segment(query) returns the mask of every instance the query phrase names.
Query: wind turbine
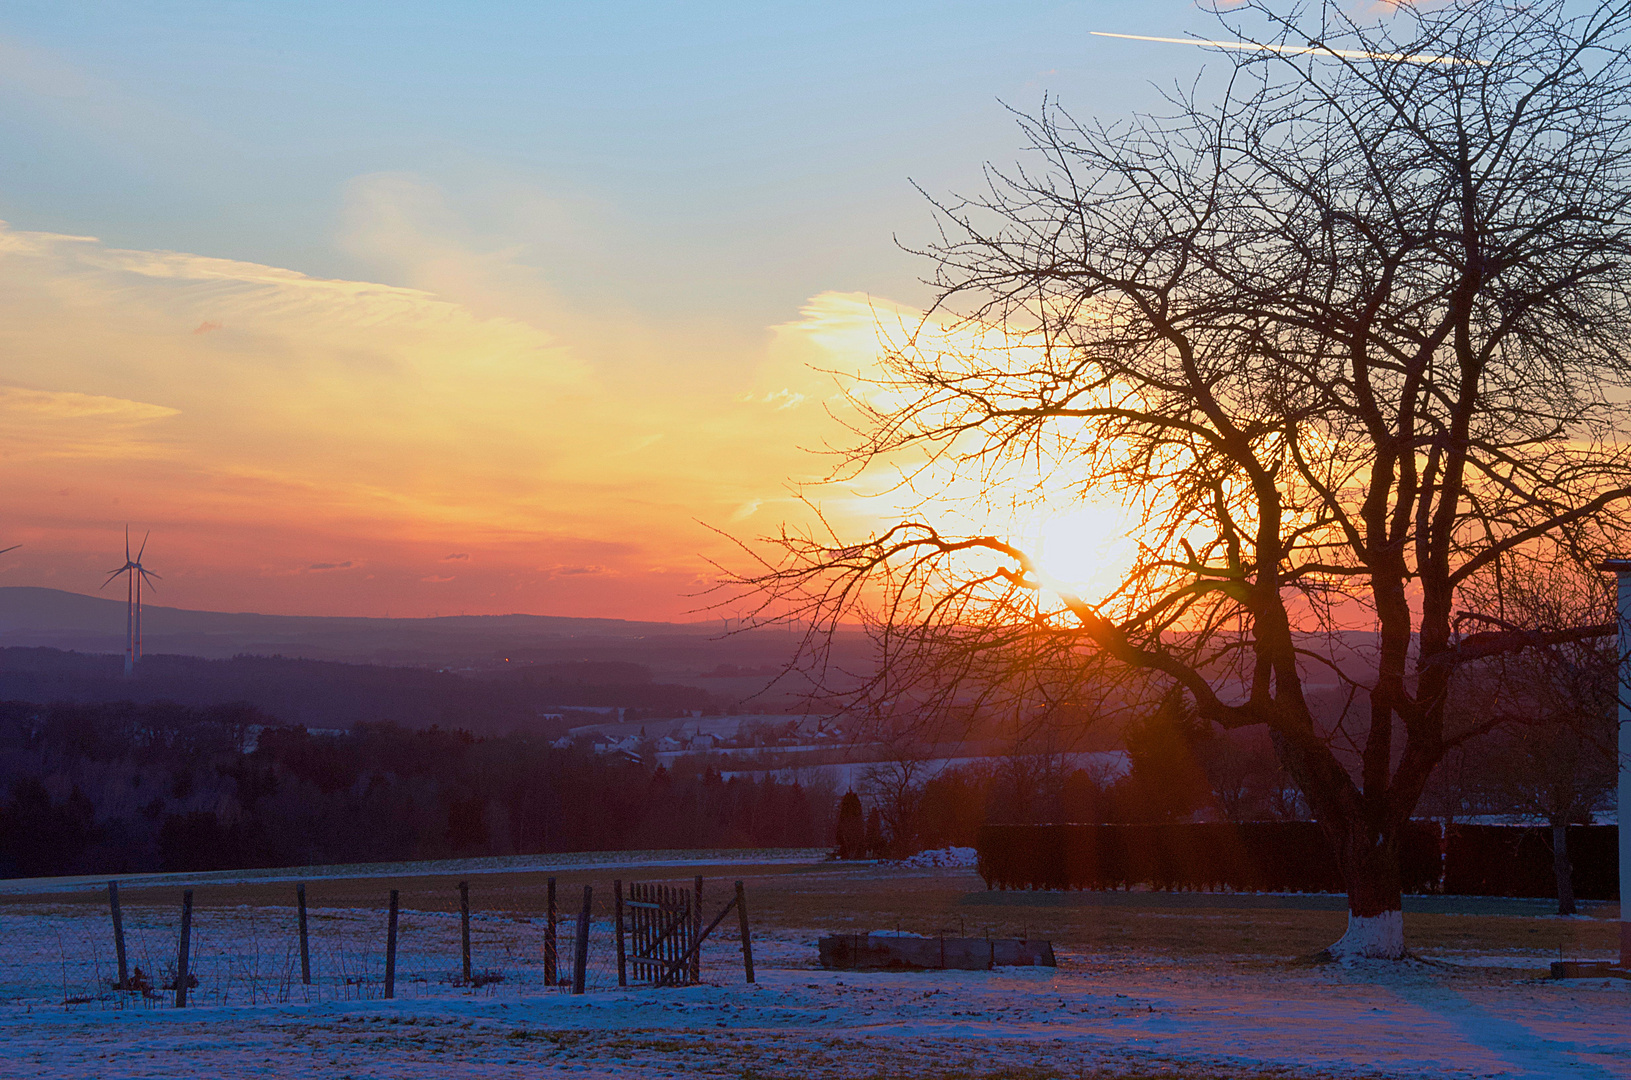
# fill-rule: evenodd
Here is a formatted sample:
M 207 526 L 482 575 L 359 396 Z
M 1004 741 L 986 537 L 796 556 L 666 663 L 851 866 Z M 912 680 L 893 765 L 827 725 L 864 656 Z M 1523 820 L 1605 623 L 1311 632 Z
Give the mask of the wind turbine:
M 103 589 L 121 574 L 127 575 L 127 646 L 125 652 L 124 672 L 127 677 L 133 674 L 136 662 L 141 658 L 141 595 L 144 578 L 150 583 L 160 577 L 144 567 L 141 561 L 150 532 L 146 534 L 133 560 L 129 548 L 129 530 L 127 525 L 125 543 L 125 565 L 110 572 L 102 587 Z

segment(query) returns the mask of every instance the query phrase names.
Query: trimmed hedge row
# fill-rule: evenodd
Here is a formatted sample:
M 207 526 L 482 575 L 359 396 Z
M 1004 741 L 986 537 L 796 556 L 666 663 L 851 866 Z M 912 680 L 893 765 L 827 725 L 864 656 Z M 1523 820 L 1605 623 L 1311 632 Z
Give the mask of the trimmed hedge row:
M 986 825 L 978 833 L 979 872 L 989 887 L 1024 889 L 1117 889 L 1139 884 L 1166 890 L 1331 892 L 1343 890 L 1341 877 L 1320 826 L 1307 822 L 1257 822 L 1253 823 L 1178 823 L 1135 825 L 1066 824 L 1056 825 Z M 1406 891 L 1430 891 L 1439 878 L 1438 827 L 1432 822 L 1414 822 L 1403 838 L 1402 868 Z
M 1523 826 L 1451 825 L 1445 844 L 1443 890 L 1446 894 L 1556 898 L 1551 827 Z M 1610 825 L 1568 825 L 1565 848 L 1570 860 L 1575 896 L 1584 900 L 1618 900 L 1618 827 Z
M 1119 889 L 1138 884 L 1165 890 L 1340 892 L 1345 888 L 1321 826 L 1311 822 L 1239 823 L 988 825 L 978 830 L 978 868 L 989 889 Z M 1549 829 L 1501 826 L 1453 826 L 1445 846 L 1439 824 L 1432 821 L 1412 821 L 1401 837 L 1401 884 L 1406 893 L 1555 897 Z M 1617 898 L 1617 829 L 1613 826 L 1572 826 L 1568 835 L 1577 898 L 1585 899 Z

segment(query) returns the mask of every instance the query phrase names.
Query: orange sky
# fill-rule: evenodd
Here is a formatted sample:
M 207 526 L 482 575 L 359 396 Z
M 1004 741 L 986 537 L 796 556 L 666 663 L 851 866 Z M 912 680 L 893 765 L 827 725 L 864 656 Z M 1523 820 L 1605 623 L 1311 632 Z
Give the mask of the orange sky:
M 828 463 L 802 450 L 843 436 L 825 411 L 835 387 L 810 365 L 854 370 L 874 361 L 878 331 L 927 301 L 922 261 L 902 251 L 935 235 L 924 192 L 979 191 L 984 161 L 1011 161 L 1023 142 L 1010 111 L 1056 96 L 1102 117 L 1152 101 L 1146 83 L 1193 77 L 1195 51 L 1089 36 L 1092 29 L 1186 34 L 1197 9 L 1109 0 L 1089 6 L 833 2 L 825 6 L 444 4 L 92 5 L 69 1 L 0 9 L 0 305 L 0 544 L 0 583 L 94 592 L 122 558 L 123 528 L 153 533 L 147 563 L 162 576 L 154 602 L 202 609 L 357 615 L 524 612 L 670 619 L 700 616 L 712 558 L 738 558 L 708 525 L 750 538 L 800 515 L 787 483 L 820 475 Z M 903 501 L 853 498 L 888 486 L 881 476 L 821 493 L 823 508 L 853 537 Z
M 89 238 L 0 230 L 0 346 L 8 356 L 0 396 L 4 541 L 24 546 L 0 560 L 0 582 L 92 591 L 121 559 L 122 527 L 153 534 L 147 561 L 163 578 L 155 603 L 275 612 L 415 615 L 520 612 L 683 619 L 712 577 L 703 557 L 729 555 L 707 524 L 750 537 L 793 513 L 786 481 L 822 469 L 821 459 L 800 449 L 837 432 L 822 406 L 835 387 L 809 365 L 865 362 L 876 342 L 871 301 L 837 293 L 812 297 L 798 321 L 765 330 L 736 364 L 688 365 L 638 325 L 603 326 L 553 313 L 494 283 L 516 280 L 504 266 L 391 230 L 389 219 L 355 242 L 387 245 L 435 290 L 313 278 L 282 268 L 168 252 L 117 250 Z M 617 366 L 591 362 L 609 353 L 643 357 Z

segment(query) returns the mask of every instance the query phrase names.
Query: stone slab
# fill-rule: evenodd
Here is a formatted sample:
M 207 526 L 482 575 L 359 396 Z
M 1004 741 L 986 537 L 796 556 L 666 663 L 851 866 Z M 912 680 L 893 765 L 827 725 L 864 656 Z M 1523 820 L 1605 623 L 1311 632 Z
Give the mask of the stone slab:
M 1598 961 L 1563 960 L 1551 962 L 1551 977 L 1555 979 L 1576 978 L 1598 978 L 1607 977 L 1625 979 L 1631 979 L 1631 970 L 1606 960 Z
M 884 935 L 833 935 L 819 940 L 820 962 L 824 968 L 843 970 L 983 970 L 1004 966 L 1057 966 L 1051 942 L 1038 940 L 936 937 L 931 938 Z

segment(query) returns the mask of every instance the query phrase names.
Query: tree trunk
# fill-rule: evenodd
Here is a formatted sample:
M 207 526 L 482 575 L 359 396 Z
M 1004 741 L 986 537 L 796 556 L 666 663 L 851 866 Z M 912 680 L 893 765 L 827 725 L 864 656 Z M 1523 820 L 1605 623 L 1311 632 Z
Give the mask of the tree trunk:
M 1397 833 L 1391 827 L 1374 837 L 1362 822 L 1330 824 L 1326 826 L 1348 891 L 1349 909 L 1347 928 L 1342 938 L 1325 950 L 1323 954 L 1334 960 L 1366 959 L 1402 959 L 1405 955 Z
M 1567 854 L 1567 823 L 1552 822 L 1553 865 L 1556 882 L 1556 890 L 1558 903 L 1557 915 L 1576 915 L 1576 904 L 1572 881 L 1572 866 Z

